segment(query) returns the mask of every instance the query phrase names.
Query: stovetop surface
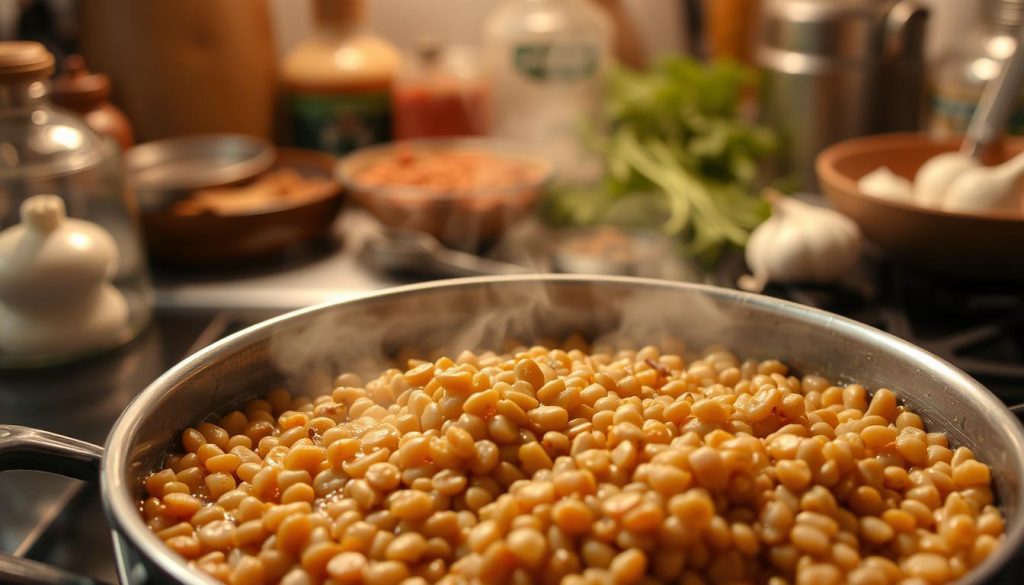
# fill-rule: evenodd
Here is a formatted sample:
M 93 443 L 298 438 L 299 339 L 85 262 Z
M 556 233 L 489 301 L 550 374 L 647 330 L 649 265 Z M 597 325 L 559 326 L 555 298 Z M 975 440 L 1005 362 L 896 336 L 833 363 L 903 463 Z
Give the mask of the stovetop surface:
M 132 343 L 113 352 L 70 366 L 34 371 L 0 373 L 0 422 L 45 429 L 102 445 L 113 423 L 134 396 L 172 365 L 223 334 L 222 320 L 212 319 L 209 315 L 158 313 L 150 327 Z M 104 583 L 116 583 L 111 540 L 96 487 L 74 480 L 38 472 L 3 472 L 0 479 L 0 552 L 51 563 L 74 573 L 90 576 Z
M 771 287 L 765 293 L 836 312 L 898 335 L 944 358 L 973 375 L 1008 403 L 1024 402 L 1024 293 L 1009 287 L 990 287 L 869 263 L 853 283 L 841 288 Z M 153 325 L 130 346 L 74 366 L 37 372 L 0 373 L 0 422 L 39 427 L 101 444 L 114 421 L 131 399 L 166 369 L 194 351 L 274 310 L 215 312 L 197 306 L 186 308 L 159 306 Z M 0 475 L 0 552 L 50 563 L 104 583 L 116 583 L 109 532 L 95 486 L 35 472 L 8 472 Z M 365 279 L 360 286 L 372 288 L 373 280 Z

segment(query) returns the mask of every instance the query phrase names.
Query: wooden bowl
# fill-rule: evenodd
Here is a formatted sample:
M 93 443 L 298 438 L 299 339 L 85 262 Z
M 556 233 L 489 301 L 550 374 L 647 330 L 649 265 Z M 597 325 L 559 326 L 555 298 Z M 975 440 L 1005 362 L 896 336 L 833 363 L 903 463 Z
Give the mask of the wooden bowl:
M 995 280 L 1024 280 L 1024 213 L 996 212 L 973 214 L 939 210 L 900 203 L 863 194 L 857 189 L 857 181 L 864 175 L 884 165 L 895 173 L 912 180 L 922 164 L 937 154 L 958 150 L 960 139 L 940 141 L 918 134 L 885 134 L 852 139 L 835 144 L 820 153 L 816 161 L 817 176 L 827 197 L 838 210 L 852 218 L 860 227 L 867 238 L 876 244 L 890 257 L 937 272 Z M 1002 144 L 986 155 L 986 164 L 998 163 L 1024 151 L 1024 137 L 1007 137 Z
M 342 187 L 333 180 L 315 197 L 297 204 L 270 208 L 246 213 L 181 215 L 167 209 L 154 212 L 142 212 L 141 219 L 150 257 L 158 264 L 185 267 L 209 267 L 245 263 L 274 256 L 293 246 L 328 233 L 342 204 Z M 303 175 L 332 179 L 336 158 L 328 154 L 310 150 L 281 148 L 273 168 L 288 167 Z

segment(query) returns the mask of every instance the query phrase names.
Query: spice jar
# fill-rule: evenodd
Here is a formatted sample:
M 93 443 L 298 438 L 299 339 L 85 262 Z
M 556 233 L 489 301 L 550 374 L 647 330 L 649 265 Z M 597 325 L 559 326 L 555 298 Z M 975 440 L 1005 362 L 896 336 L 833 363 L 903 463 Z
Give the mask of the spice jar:
M 134 145 L 134 133 L 130 122 L 123 112 L 109 101 L 111 86 L 110 78 L 106 74 L 89 72 L 83 58 L 78 55 L 71 55 L 64 62 L 64 72 L 53 80 L 52 97 L 54 104 L 69 109 L 82 116 L 86 123 L 96 132 L 112 137 L 124 150 Z
M 486 135 L 488 112 L 488 95 L 482 79 L 479 60 L 475 51 L 468 47 L 441 47 L 438 43 L 427 40 L 421 42 L 416 51 L 405 58 L 396 78 L 392 96 L 395 139 L 476 135 Z
M 110 302 L 92 314 L 104 317 L 103 335 L 93 336 L 88 326 L 66 332 L 67 336 L 78 336 L 81 343 L 47 345 L 42 342 L 30 347 L 0 344 L 0 367 L 24 367 L 64 362 L 114 347 L 135 337 L 150 320 L 153 296 L 134 208 L 128 203 L 123 186 L 117 149 L 86 125 L 81 118 L 51 106 L 48 80 L 55 60 L 42 44 L 31 42 L 0 42 L 0 228 L 5 244 L 0 247 L 0 299 L 6 311 L 22 316 L 31 313 L 25 322 L 55 327 L 44 315 L 65 306 L 59 290 L 102 290 Z M 97 246 L 108 248 L 89 261 L 103 268 L 101 277 L 77 278 L 75 270 L 49 269 L 66 264 L 67 257 L 58 251 L 79 251 L 75 246 L 90 249 Z M 28 201 L 50 193 L 59 197 L 61 203 L 47 202 L 42 211 Z M 38 274 L 45 269 L 48 295 L 30 294 L 39 287 Z M 52 306 L 39 308 L 45 297 L 55 299 Z

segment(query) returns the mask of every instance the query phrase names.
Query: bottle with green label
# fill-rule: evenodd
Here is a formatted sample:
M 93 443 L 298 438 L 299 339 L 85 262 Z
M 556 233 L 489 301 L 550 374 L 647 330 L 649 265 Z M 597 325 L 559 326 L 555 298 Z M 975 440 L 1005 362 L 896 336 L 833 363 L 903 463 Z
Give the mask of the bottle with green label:
M 600 108 L 604 77 L 612 52 L 613 25 L 604 11 L 589 0 L 505 0 L 494 10 L 485 27 L 485 58 L 492 85 L 492 131 L 495 135 L 530 143 L 536 150 L 557 164 L 560 178 L 569 183 L 584 183 L 598 178 L 602 171 L 599 158 L 585 146 L 586 129 L 600 126 Z
M 363 27 L 364 0 L 315 0 L 316 28 L 314 34 L 289 52 L 282 63 L 281 74 L 291 140 L 295 146 L 318 149 L 340 155 L 364 146 L 389 140 L 391 131 L 390 87 L 399 63 L 399 53 L 390 43 L 365 31 Z

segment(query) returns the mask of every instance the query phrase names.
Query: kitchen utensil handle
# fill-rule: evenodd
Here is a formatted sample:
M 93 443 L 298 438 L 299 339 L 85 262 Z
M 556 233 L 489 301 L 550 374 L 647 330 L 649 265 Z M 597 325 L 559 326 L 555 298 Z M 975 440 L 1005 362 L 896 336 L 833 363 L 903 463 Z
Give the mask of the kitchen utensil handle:
M 4 554 L 0 554 L 0 582 L 9 585 L 106 585 L 105 583 L 91 578 L 70 573 L 48 565 L 31 560 Z
M 46 431 L 14 425 L 0 425 L 0 471 L 11 470 L 31 470 L 49 472 L 77 479 L 94 482 L 98 480 L 103 449 L 90 443 Z
M 924 71 L 924 37 L 930 10 L 918 0 L 898 0 L 890 5 L 883 20 L 882 43 L 878 73 L 879 91 L 875 92 L 875 112 L 877 131 L 883 132 L 904 131 L 915 131 L 920 127 L 921 117 L 920 112 L 925 90 Z
M 962 153 L 977 158 L 1004 130 L 1011 114 L 1018 101 L 1024 82 L 1024 26 L 1018 33 L 1017 46 L 1013 54 L 1005 60 L 998 76 L 987 84 L 980 99 L 978 106 L 969 124 L 961 149 Z
M 436 251 L 432 256 L 432 260 L 437 268 L 455 276 L 501 275 L 510 274 L 523 274 L 531 272 L 525 268 L 512 264 L 480 257 L 469 253 L 448 249 Z
M 1020 403 L 1009 407 L 1010 411 L 1020 420 L 1024 423 L 1024 403 Z
M 883 58 L 893 60 L 902 57 L 915 55 L 923 43 L 922 32 L 929 15 L 927 8 L 916 0 L 899 0 L 893 4 L 886 15 L 884 23 L 883 48 Z

